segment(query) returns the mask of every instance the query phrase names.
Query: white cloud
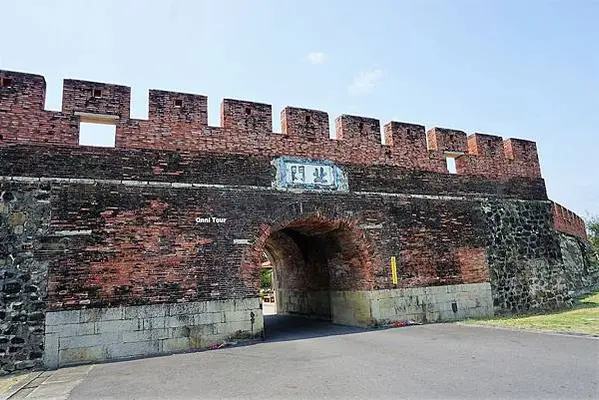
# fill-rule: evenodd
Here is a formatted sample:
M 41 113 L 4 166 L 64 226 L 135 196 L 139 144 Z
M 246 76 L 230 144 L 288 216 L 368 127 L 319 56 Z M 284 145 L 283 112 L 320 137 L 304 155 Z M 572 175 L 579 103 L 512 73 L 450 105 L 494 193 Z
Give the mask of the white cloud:
M 326 60 L 326 54 L 323 52 L 310 52 L 307 57 L 309 61 L 313 64 L 321 64 L 325 62 Z
M 353 82 L 349 85 L 348 90 L 350 94 L 356 95 L 361 94 L 365 94 L 371 92 L 383 76 L 383 71 L 377 68 L 366 72 L 362 72 L 354 78 Z

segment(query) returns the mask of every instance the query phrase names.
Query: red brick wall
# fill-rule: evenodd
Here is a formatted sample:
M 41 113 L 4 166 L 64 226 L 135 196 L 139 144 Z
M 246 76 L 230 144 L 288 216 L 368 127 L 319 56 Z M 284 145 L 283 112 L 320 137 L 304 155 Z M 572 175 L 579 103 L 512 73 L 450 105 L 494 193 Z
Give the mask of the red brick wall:
M 0 146 L 6 144 L 30 142 L 78 146 L 78 118 L 73 115 L 44 111 L 45 93 L 45 80 L 42 76 L 18 73 L 13 73 L 6 71 L 0 71 Z M 11 83 L 6 84 L 7 78 Z
M 123 119 L 129 119 L 130 115 L 130 95 L 131 91 L 129 87 L 103 83 L 66 79 L 63 84 L 62 113 L 66 114 L 83 113 L 117 116 Z
M 479 177 L 436 173 L 413 173 L 389 166 L 340 165 L 348 176 L 349 192 L 284 191 L 272 189 L 273 167 L 270 157 L 227 155 L 142 150 L 34 145 L 13 145 L 0 148 L 0 175 L 33 179 L 0 180 L 0 192 L 10 192 L 19 197 L 40 191 L 39 198 L 30 194 L 32 206 L 51 207 L 51 219 L 35 255 L 48 261 L 48 306 L 53 309 L 72 307 L 167 302 L 255 295 L 259 281 L 260 258 L 265 245 L 276 231 L 287 229 L 306 237 L 293 240 L 302 254 L 279 243 L 275 248 L 288 257 L 284 285 L 292 289 L 368 290 L 393 288 L 390 263 L 396 257 L 400 287 L 488 282 L 491 260 L 505 260 L 505 251 L 500 244 L 489 245 L 488 224 L 504 225 L 481 209 L 480 198 L 493 198 L 494 209 L 503 210 L 516 203 L 529 207 L 521 213 L 531 218 L 515 221 L 507 234 L 501 230 L 501 244 L 512 231 L 519 241 L 504 247 L 521 250 L 523 259 L 537 259 L 553 246 L 555 235 L 550 223 L 550 212 L 542 180 L 520 178 L 501 182 Z M 211 215 L 227 219 L 225 224 L 197 224 L 194 218 Z M 12 231 L 0 230 L 0 245 L 14 246 Z M 528 253 L 530 247 L 542 249 L 544 253 Z M 534 204 L 546 211 L 538 216 Z M 410 139 L 411 130 L 399 134 Z M 523 225 L 533 233 L 518 230 Z
M 329 139 L 329 125 L 328 114 L 321 111 L 289 107 L 285 107 L 281 113 L 281 125 L 282 133 L 286 135 L 296 136 L 305 138 L 306 140 Z
M 328 114 L 321 111 L 287 107 L 281 113 L 281 133 L 272 133 L 272 107 L 267 104 L 228 99 L 223 100 L 221 107 L 221 127 L 212 127 L 207 125 L 207 97 L 199 95 L 153 90 L 149 92 L 149 116 L 147 120 L 130 119 L 130 88 L 125 86 L 76 80 L 64 80 L 62 112 L 44 111 L 45 81 L 42 76 L 0 70 L 0 78 L 10 83 L 0 87 L 0 146 L 18 143 L 42 143 L 71 146 L 78 146 L 79 122 L 90 118 L 80 113 L 110 116 L 109 122 L 116 124 L 116 148 L 179 150 L 228 154 L 276 156 L 291 155 L 351 164 L 397 166 L 406 170 L 448 173 L 444 152 L 464 153 L 456 159 L 457 173 L 461 175 L 477 175 L 500 180 L 516 177 L 541 178 L 536 143 L 518 139 L 504 140 L 500 137 L 476 134 L 468 137 L 464 132 L 434 127 L 425 134 L 423 126 L 404 123 L 392 122 L 383 126 L 385 144 L 381 144 L 381 129 L 379 120 L 357 116 L 343 115 L 335 119 L 336 140 L 329 138 Z
M 583 219 L 571 211 L 560 205 L 554 202 L 553 205 L 553 210 L 554 226 L 557 231 L 578 237 L 584 240 L 588 240 L 585 224 Z

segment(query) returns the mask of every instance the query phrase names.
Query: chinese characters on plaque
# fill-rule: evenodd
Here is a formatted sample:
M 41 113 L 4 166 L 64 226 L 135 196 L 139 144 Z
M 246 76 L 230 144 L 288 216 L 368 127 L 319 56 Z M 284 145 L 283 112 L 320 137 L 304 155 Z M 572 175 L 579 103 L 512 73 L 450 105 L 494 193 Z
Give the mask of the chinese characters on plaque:
M 329 191 L 348 191 L 347 178 L 343 170 L 328 160 L 315 160 L 292 157 L 281 157 L 272 161 L 272 164 L 276 166 L 276 179 L 273 185 L 280 189 L 322 190 Z
M 333 168 L 328 165 L 320 165 L 297 163 L 288 163 L 286 166 L 288 179 L 291 184 L 304 184 L 318 186 L 331 186 L 335 185 Z

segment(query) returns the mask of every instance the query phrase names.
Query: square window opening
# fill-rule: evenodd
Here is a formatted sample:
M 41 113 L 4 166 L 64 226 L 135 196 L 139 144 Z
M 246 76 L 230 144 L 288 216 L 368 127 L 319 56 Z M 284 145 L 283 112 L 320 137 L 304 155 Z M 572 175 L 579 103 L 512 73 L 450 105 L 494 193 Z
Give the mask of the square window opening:
M 174 103 L 175 108 L 181 108 L 183 105 L 183 101 L 180 99 L 176 99 Z
M 359 130 L 363 130 L 364 128 L 364 123 L 362 122 L 360 122 L 358 126 Z
M 251 115 L 251 109 L 248 107 L 246 107 L 245 110 L 246 115 Z
M 116 125 L 107 124 L 89 123 L 81 122 L 79 128 L 79 145 L 83 146 L 106 147 L 115 147 L 116 141 Z
M 93 97 L 96 98 L 101 98 L 102 96 L 102 91 L 99 89 L 94 89 L 93 92 Z
M 450 174 L 456 174 L 457 172 L 455 158 L 450 156 L 447 156 L 446 154 L 446 161 L 447 169 Z
M 310 117 L 308 114 L 306 117 L 305 115 L 305 121 L 306 123 L 310 123 L 311 118 Z
M 12 79 L 10 78 L 2 78 L 1 82 L 1 86 L 7 88 L 12 86 Z

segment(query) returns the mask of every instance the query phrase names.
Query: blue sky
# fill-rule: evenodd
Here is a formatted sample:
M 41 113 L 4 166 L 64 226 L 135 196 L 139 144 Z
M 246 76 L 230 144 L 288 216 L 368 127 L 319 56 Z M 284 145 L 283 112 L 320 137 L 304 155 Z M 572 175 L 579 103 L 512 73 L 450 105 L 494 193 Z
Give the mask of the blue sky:
M 132 117 L 147 118 L 147 90 L 153 88 L 209 95 L 209 123 L 218 126 L 220 102 L 224 96 L 273 104 L 273 126 L 279 131 L 279 111 L 286 105 L 314 108 L 329 112 L 331 120 L 342 112 L 378 118 L 383 125 L 391 119 L 436 126 L 536 140 L 550 197 L 584 216 L 599 213 L 599 133 L 599 23 L 599 1 L 583 0 L 541 1 L 398 0 L 359 2 L 329 0 L 97 1 L 3 0 L 2 9 L 0 68 L 43 74 L 47 81 L 47 109 L 61 108 L 62 78 L 74 78 L 122 84 L 132 86 Z

